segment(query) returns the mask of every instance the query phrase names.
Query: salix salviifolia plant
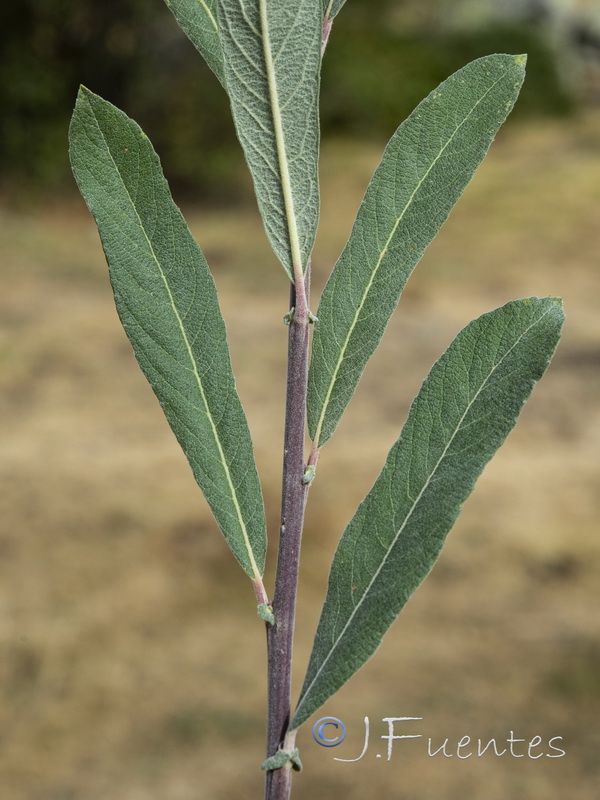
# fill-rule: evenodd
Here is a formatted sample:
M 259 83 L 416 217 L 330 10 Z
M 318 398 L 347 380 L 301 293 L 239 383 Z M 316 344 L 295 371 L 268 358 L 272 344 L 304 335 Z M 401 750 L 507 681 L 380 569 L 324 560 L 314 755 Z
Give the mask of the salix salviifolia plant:
M 334 19 L 345 0 L 166 0 L 177 20 L 216 75 L 230 99 L 234 122 L 253 178 L 258 204 L 269 240 L 291 283 L 288 361 L 281 519 L 275 588 L 272 597 L 262 581 L 266 552 L 265 514 L 248 425 L 236 391 L 216 289 L 206 261 L 174 202 L 149 139 L 126 114 L 83 87 L 80 91 L 70 130 L 71 160 L 77 183 L 98 225 L 109 268 L 117 309 L 140 365 L 157 396 L 231 550 L 252 581 L 267 633 L 268 669 L 267 800 L 289 798 L 292 770 L 301 768 L 295 741 L 297 729 L 366 662 L 414 590 L 425 579 L 480 472 L 511 430 L 536 381 L 544 374 L 559 339 L 564 314 L 559 298 L 514 300 L 466 325 L 430 371 L 377 480 L 343 534 L 332 565 L 326 597 L 306 676 L 294 713 L 291 706 L 291 664 L 298 570 L 305 504 L 321 450 L 335 430 L 368 361 L 377 346 L 411 272 L 449 214 L 515 102 L 524 76 L 526 56 L 492 55 L 470 63 L 436 88 L 394 133 L 368 187 L 348 241 L 327 282 L 315 316 L 309 307 L 310 261 L 318 223 L 319 85 L 322 59 Z

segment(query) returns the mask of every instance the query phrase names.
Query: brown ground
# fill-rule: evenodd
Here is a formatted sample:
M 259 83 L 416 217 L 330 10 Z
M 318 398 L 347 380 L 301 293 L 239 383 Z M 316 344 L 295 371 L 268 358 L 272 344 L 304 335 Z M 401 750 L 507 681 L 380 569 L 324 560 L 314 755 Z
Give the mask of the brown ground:
M 323 452 L 308 514 L 297 636 L 297 678 L 300 682 L 322 600 L 330 558 L 343 527 L 375 477 L 428 368 L 459 328 L 475 316 L 516 296 L 562 294 L 568 318 L 563 344 L 510 439 L 486 471 L 436 566 L 372 660 L 322 711 L 346 721 L 349 740 L 335 751 L 316 746 L 307 727 L 298 740 L 306 771 L 296 779 L 295 798 L 413 800 L 593 800 L 600 775 L 600 641 L 598 636 L 600 381 L 599 269 L 600 116 L 565 124 L 513 129 L 502 137 L 410 282 L 397 313 L 336 436 Z M 249 583 L 230 556 L 119 327 L 94 226 L 80 203 L 66 201 L 35 215 L 1 211 L 0 260 L 4 277 L 0 303 L 0 520 L 0 800 L 226 800 L 261 797 L 264 711 L 264 638 Z M 187 215 L 217 276 L 241 395 L 251 423 L 273 537 L 277 528 L 285 339 L 286 281 L 267 248 L 254 209 L 214 213 L 191 209 Z M 314 262 L 317 291 L 339 250 L 378 154 L 371 148 L 329 143 L 324 152 L 322 234 Z M 396 742 L 392 762 L 376 758 L 384 749 L 382 717 L 419 716 L 424 721 L 400 724 L 396 733 L 421 733 L 451 751 L 461 737 L 543 739 L 535 754 L 553 753 L 547 740 L 562 735 L 565 758 L 428 757 L 425 739 Z M 332 757 L 353 758 L 362 750 L 363 717 L 371 717 L 371 748 L 359 763 L 343 764 Z

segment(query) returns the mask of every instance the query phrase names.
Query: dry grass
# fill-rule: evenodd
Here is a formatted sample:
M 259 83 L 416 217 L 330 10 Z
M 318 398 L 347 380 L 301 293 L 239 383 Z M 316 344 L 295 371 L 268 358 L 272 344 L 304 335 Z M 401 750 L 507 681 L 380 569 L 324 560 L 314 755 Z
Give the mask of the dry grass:
M 376 656 L 322 711 L 345 720 L 351 734 L 338 752 L 317 747 L 306 729 L 299 742 L 306 770 L 296 781 L 295 798 L 437 800 L 470 797 L 491 800 L 590 800 L 598 795 L 600 642 L 598 638 L 600 350 L 599 284 L 600 118 L 595 115 L 568 125 L 515 129 L 503 136 L 411 280 L 388 332 L 335 438 L 323 452 L 309 507 L 298 630 L 298 681 L 307 657 L 324 590 L 330 556 L 347 520 L 375 477 L 427 370 L 459 328 L 473 317 L 516 296 L 558 294 L 565 298 L 568 321 L 563 344 L 508 442 L 486 471 L 447 544 L 442 560 L 401 616 Z M 134 361 L 116 316 L 94 227 L 80 203 L 64 203 L 33 216 L 2 211 L 0 254 L 4 277 L 0 308 L 0 479 L 2 483 L 0 549 L 0 797 L 4 800 L 210 800 L 261 796 L 264 710 L 264 640 L 249 585 L 217 533 L 183 457 Z M 274 539 L 277 527 L 284 362 L 286 283 L 263 238 L 253 209 L 214 213 L 191 209 L 188 217 L 214 268 L 228 325 L 238 386 L 249 415 Z M 314 260 L 317 291 L 342 243 L 378 154 L 371 148 L 331 143 L 324 149 L 322 237 Z M 419 731 L 437 742 L 471 737 L 564 737 L 565 759 L 427 757 L 422 740 L 398 743 L 392 762 L 375 759 L 384 716 L 423 716 Z M 364 715 L 372 719 L 372 747 L 356 765 L 332 761 L 358 755 Z

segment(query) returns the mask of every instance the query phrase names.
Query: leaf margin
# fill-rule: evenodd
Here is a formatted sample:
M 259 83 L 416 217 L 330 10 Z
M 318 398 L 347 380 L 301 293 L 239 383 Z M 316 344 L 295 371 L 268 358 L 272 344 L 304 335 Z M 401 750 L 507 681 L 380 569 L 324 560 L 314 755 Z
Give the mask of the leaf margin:
M 189 39 L 218 79 L 225 88 L 223 57 L 217 19 L 217 5 L 219 0 L 164 0 L 166 5 L 174 16 L 179 26 Z

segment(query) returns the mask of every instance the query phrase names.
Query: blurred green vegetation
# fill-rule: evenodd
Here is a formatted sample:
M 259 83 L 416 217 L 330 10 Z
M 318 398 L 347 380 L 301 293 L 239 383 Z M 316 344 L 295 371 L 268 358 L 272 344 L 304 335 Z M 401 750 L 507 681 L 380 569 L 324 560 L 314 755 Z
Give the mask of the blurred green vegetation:
M 120 107 L 139 122 L 148 133 L 161 156 L 167 176 L 179 193 L 216 199 L 247 190 L 238 178 L 241 160 L 224 92 L 160 0 L 106 0 L 101 4 L 87 0 L 22 0 L 0 6 L 0 101 L 4 118 L 0 133 L 1 188 L 6 196 L 27 197 L 70 185 L 66 147 L 68 123 L 78 85 L 82 83 Z M 324 135 L 346 135 L 386 139 L 413 108 L 438 83 L 469 60 L 493 52 L 529 52 L 528 78 L 514 117 L 568 114 L 576 104 L 560 80 L 553 48 L 534 22 L 495 23 L 485 20 L 469 27 L 435 24 L 434 5 L 446 22 L 453 6 L 445 2 L 419 4 L 430 9 L 430 17 L 416 25 L 408 13 L 401 14 L 397 0 L 351 0 L 337 19 L 324 66 L 322 112 Z

